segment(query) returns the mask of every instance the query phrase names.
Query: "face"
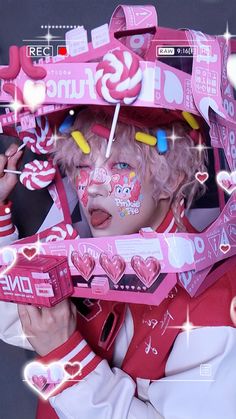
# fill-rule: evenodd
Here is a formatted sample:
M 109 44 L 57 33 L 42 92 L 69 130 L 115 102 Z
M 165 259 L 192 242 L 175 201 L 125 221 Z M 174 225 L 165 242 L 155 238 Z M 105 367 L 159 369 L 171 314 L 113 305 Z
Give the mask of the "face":
M 93 237 L 122 235 L 136 233 L 143 227 L 154 226 L 157 215 L 158 209 L 152 196 L 153 190 L 148 174 L 143 180 L 137 170 L 137 162 L 135 159 L 135 153 L 121 153 L 118 140 L 113 143 L 111 156 L 106 160 L 105 155 L 106 147 L 107 143 L 101 139 L 102 143 L 101 150 L 92 156 L 83 154 L 78 166 L 78 174 L 76 178 L 76 186 L 79 198 L 92 233 Z

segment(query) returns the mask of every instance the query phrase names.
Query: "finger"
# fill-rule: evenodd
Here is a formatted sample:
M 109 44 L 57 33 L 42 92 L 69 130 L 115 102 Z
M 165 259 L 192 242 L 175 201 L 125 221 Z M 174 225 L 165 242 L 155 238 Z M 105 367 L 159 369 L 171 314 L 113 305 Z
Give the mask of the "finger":
M 26 306 L 22 304 L 18 304 L 17 307 L 19 316 L 22 326 L 23 330 L 29 326 L 30 326 L 30 319 L 27 309 L 26 311 Z
M 15 154 L 14 154 L 8 159 L 8 163 L 7 168 L 10 170 L 16 170 L 17 168 L 17 164 L 19 160 L 22 156 L 23 152 L 21 149 L 19 152 L 15 152 Z
M 41 313 L 41 309 L 38 309 L 40 308 L 29 305 L 25 305 L 25 309 L 29 318 L 30 325 L 34 324 L 35 325 L 39 325 L 42 319 Z
M 18 145 L 14 143 L 12 144 L 11 144 L 5 152 L 5 154 L 8 158 L 14 155 L 16 152 L 18 148 Z
M 42 307 L 42 318 L 47 320 L 49 317 L 53 318 L 57 318 L 65 316 L 66 317 L 70 312 L 68 301 L 69 300 L 65 299 L 54 306 L 49 308 L 45 307 Z
M 0 175 L 3 176 L 4 174 L 4 169 L 7 163 L 7 157 L 5 155 L 1 154 L 0 157 Z
M 77 309 L 75 305 L 75 304 L 70 301 L 70 308 L 73 316 L 76 317 L 77 317 Z

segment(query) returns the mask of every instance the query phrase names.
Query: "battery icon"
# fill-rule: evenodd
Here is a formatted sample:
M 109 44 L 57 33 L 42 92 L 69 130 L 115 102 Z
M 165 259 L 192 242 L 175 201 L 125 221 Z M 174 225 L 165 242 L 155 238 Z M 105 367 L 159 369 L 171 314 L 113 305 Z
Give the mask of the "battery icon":
M 67 49 L 65 45 L 60 45 L 62 46 L 57 46 L 57 55 L 66 56 L 68 56 L 69 55 Z

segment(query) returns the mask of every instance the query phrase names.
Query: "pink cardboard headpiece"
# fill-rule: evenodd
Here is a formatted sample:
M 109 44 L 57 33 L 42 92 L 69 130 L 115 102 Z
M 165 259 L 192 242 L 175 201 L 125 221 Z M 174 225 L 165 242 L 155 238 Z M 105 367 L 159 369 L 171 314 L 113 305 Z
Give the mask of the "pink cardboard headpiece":
M 227 41 L 222 37 L 215 37 L 191 30 L 175 30 L 159 27 L 155 8 L 151 6 L 132 6 L 117 6 L 112 16 L 110 26 L 106 25 L 94 29 L 91 34 L 92 41 L 88 44 L 86 30 L 82 27 L 66 32 L 66 46 L 69 53 L 68 57 L 58 55 L 45 60 L 41 59 L 34 66 L 26 56 L 26 50 L 12 47 L 9 53 L 9 66 L 0 66 L 0 77 L 1 81 L 0 102 L 8 104 L 5 114 L 0 116 L 0 131 L 10 135 L 36 128 L 37 116 L 47 116 L 52 126 L 61 123 L 72 107 L 87 105 L 106 106 L 118 109 L 115 116 L 128 121 L 137 119 L 142 126 L 153 126 L 158 114 L 163 124 L 183 119 L 183 112 L 194 116 L 200 125 L 203 118 L 208 125 L 210 138 L 218 172 L 220 168 L 219 149 L 224 151 L 228 171 L 218 180 L 221 213 L 211 226 L 201 233 L 159 234 L 144 228 L 138 235 L 100 239 L 79 239 L 50 244 L 41 244 L 43 253 L 51 255 L 58 251 L 67 256 L 71 273 L 74 278 L 74 295 L 79 296 L 145 303 L 159 304 L 178 280 L 192 296 L 196 295 L 216 280 L 221 273 L 222 267 L 212 268 L 215 263 L 228 258 L 227 263 L 232 265 L 235 261 L 236 223 L 235 175 L 236 163 L 236 123 L 233 117 L 236 113 L 236 104 L 232 87 L 227 78 L 227 64 L 229 56 L 236 51 L 236 44 L 232 41 Z M 68 211 L 62 203 L 63 188 L 59 180 L 56 188 L 52 185 L 49 190 L 68 223 Z M 126 275 L 136 275 L 141 283 L 134 289 L 125 287 L 122 278 Z M 152 263 L 152 278 L 147 274 L 149 259 L 141 260 L 141 253 L 147 258 L 153 258 L 159 262 Z M 114 274 L 115 255 L 122 259 L 118 276 Z M 10 105 L 16 98 L 19 108 L 12 113 L 9 109 Z M 173 53 L 180 57 L 187 54 L 187 60 L 181 60 L 184 66 L 179 65 L 178 57 L 172 57 Z M 16 244 L 14 248 L 22 254 L 22 244 Z M 226 204 L 224 192 L 228 192 L 229 198 Z M 128 250 L 127 243 L 131 245 L 132 251 Z M 165 57 L 169 49 L 171 57 Z

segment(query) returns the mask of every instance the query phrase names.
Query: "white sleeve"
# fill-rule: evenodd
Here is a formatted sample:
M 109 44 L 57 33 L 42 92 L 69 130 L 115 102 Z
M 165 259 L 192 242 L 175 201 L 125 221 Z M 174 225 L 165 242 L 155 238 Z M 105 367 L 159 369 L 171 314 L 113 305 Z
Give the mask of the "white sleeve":
M 135 383 L 130 376 L 120 369 L 116 368 L 111 369 L 108 364 L 104 359 L 94 371 L 89 374 L 83 381 L 65 390 L 58 395 L 49 399 L 52 406 L 55 410 L 60 419 L 123 419 L 127 418 L 132 419 L 163 419 L 150 403 L 145 403 L 134 396 L 136 387 Z
M 166 367 L 165 378 L 152 383 L 149 388 L 149 399 L 154 406 L 158 406 L 158 409 L 165 419 L 223 419 L 236 419 L 236 370 L 235 366 L 236 352 L 236 330 L 232 327 L 206 327 L 193 330 L 189 335 L 189 340 L 186 332 L 179 334 L 169 357 Z
M 34 350 L 26 338 L 22 338 L 23 332 L 20 320 L 18 315 L 17 304 L 0 301 L 0 339 L 7 343 L 27 349 Z M 4 237 L 0 239 L 0 248 L 9 245 L 14 241 L 18 239 L 18 231 L 15 227 L 15 231 L 10 235 Z
M 135 397 L 136 384 L 123 370 L 116 368 L 111 369 L 104 359 L 83 381 L 68 388 L 58 395 L 50 398 L 50 402 L 60 419 L 161 419 L 220 419 L 224 418 L 235 419 L 236 415 L 236 370 L 235 366 L 236 344 L 236 330 L 230 327 L 208 327 L 194 330 L 190 333 L 188 345 L 187 333 L 183 332 L 177 338 L 166 366 L 166 377 L 156 381 L 152 381 L 147 391 L 148 398 L 145 402 Z

